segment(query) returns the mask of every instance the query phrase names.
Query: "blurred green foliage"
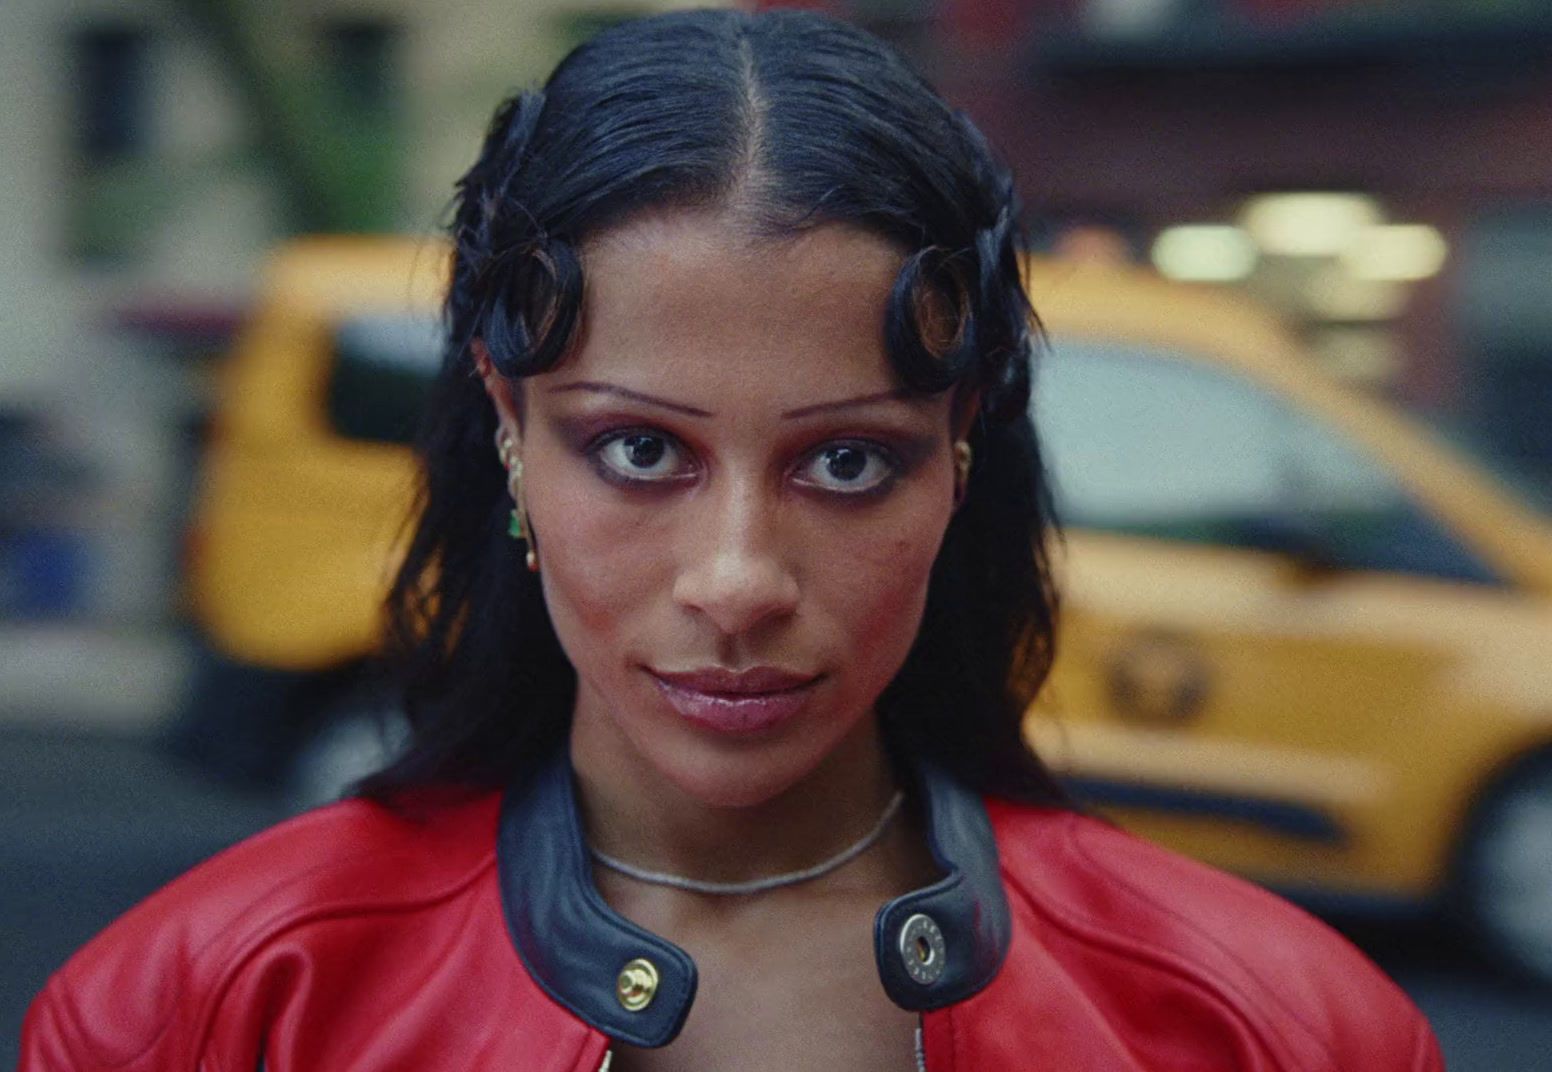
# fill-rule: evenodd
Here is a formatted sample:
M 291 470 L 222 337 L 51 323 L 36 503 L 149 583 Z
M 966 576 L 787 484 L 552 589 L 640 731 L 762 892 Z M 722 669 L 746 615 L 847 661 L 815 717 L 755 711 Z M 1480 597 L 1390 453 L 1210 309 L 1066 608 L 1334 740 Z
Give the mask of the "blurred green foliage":
M 289 226 L 296 231 L 367 232 L 392 229 L 396 216 L 399 141 L 395 110 L 381 106 L 380 95 L 360 89 L 376 72 L 320 62 L 316 40 L 277 32 L 272 9 L 258 0 L 179 0 L 183 7 L 209 36 L 233 78 L 253 126 L 261 152 L 280 182 Z

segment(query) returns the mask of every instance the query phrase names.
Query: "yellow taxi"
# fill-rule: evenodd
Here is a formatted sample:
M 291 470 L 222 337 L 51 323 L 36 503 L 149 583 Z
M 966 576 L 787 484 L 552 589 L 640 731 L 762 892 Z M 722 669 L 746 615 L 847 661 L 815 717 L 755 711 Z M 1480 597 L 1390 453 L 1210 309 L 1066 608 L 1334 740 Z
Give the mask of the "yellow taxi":
M 322 237 L 296 240 L 274 253 L 260 282 L 256 304 L 222 368 L 188 539 L 184 600 L 201 649 L 187 701 L 170 737 L 174 750 L 232 783 L 282 790 L 296 806 L 321 802 L 371 768 L 389 746 L 379 728 L 394 705 L 372 659 L 382 628 L 382 602 L 404 539 L 417 476 L 409 447 L 424 399 L 441 357 L 437 307 L 447 279 L 448 251 L 442 242 L 391 237 Z
M 1080 794 L 1138 833 L 1320 905 L 1400 908 L 1454 901 L 1504 954 L 1552 979 L 1552 524 L 1478 468 L 1387 406 L 1330 382 L 1268 316 L 1231 294 L 1169 283 L 1140 270 L 1050 263 L 1032 266 L 1029 290 L 1052 339 L 1038 372 L 1034 408 L 1068 541 L 1060 556 L 1065 615 L 1057 668 L 1026 722 L 1027 737 Z
M 1552 979 L 1552 526 L 1486 472 L 1379 402 L 1329 382 L 1272 319 L 1233 294 L 1168 283 L 1138 269 L 1052 263 L 1030 265 L 1030 291 L 1048 332 L 1033 400 L 1067 537 L 1058 559 L 1066 610 L 1059 659 L 1050 684 L 1027 718 L 1027 737 L 1082 797 L 1142 834 L 1310 901 L 1391 908 L 1453 902 L 1517 963 Z M 303 800 L 321 795 L 382 752 L 363 738 L 366 717 L 387 703 L 368 688 L 381 606 L 415 479 L 407 442 L 440 353 L 435 309 L 447 266 L 444 246 L 387 237 L 294 242 L 273 259 L 256 312 L 227 364 L 195 521 L 189 604 L 208 653 L 181 739 L 201 759 L 258 777 L 284 772 Z

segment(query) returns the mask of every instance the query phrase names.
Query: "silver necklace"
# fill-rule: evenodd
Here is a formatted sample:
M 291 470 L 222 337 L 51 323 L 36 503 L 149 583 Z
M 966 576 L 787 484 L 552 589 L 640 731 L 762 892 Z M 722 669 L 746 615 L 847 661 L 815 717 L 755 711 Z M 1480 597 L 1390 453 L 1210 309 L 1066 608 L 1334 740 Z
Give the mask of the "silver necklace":
M 809 881 L 835 871 L 871 848 L 882 836 L 904 801 L 904 791 L 896 791 L 873 828 L 862 838 L 833 857 L 806 869 L 744 882 L 713 882 L 639 868 L 589 846 L 592 857 L 603 866 L 641 882 L 704 894 L 728 896 L 750 895 Z

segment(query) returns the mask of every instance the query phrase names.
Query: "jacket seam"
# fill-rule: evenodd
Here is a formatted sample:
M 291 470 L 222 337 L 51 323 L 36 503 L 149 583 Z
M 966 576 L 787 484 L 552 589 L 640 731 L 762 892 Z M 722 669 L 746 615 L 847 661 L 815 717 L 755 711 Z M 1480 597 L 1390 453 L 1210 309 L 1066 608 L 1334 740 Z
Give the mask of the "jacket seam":
M 176 1005 L 157 1027 L 151 1038 L 133 1053 L 120 1060 L 110 1060 L 95 1043 L 85 1029 L 69 988 L 64 983 L 61 977 L 57 976 L 53 988 L 57 990 L 57 1003 L 69 1021 L 70 1028 L 80 1049 L 88 1053 L 96 1066 L 110 1069 L 125 1068 L 140 1060 L 156 1046 L 166 1034 L 176 1016 Z
M 1286 1067 L 1292 1058 L 1289 1041 L 1264 1017 L 1252 1016 L 1248 1010 L 1255 1006 L 1246 992 L 1229 979 L 1203 965 L 1182 963 L 1182 957 L 1175 951 L 1132 937 L 1122 939 L 1089 917 L 1033 896 L 1015 874 L 1004 870 L 1010 884 L 1018 886 L 1027 902 L 1067 931 L 1115 956 L 1136 960 L 1147 959 L 1158 970 L 1181 979 L 1206 994 L 1241 1022 L 1268 1050 L 1283 1052 L 1278 1061 Z M 1185 917 L 1149 899 L 1136 885 L 1102 865 L 1082 847 L 1076 836 L 1078 816 L 1067 815 L 1062 829 L 1067 848 L 1093 873 L 1121 887 L 1137 899 L 1163 913 L 1225 955 L 1254 978 L 1255 973 L 1225 946 Z M 1277 1000 L 1274 993 L 1272 1000 L 1313 1039 L 1332 1069 L 1341 1068 L 1334 1052 L 1296 1011 Z
M 176 1019 L 180 1001 L 175 1000 L 171 1010 L 161 1021 L 143 1045 L 122 1059 L 109 1059 L 82 1026 L 69 993 L 68 964 L 51 978 L 45 989 L 54 989 L 65 1008 L 80 1047 L 101 1067 L 114 1069 L 127 1067 L 142 1058 L 159 1044 Z M 467 872 L 448 880 L 445 886 L 410 903 L 430 903 L 457 891 L 489 867 L 494 851 L 493 847 L 480 855 Z M 329 870 L 328 865 L 319 865 L 299 874 L 282 879 L 250 898 L 238 915 L 251 910 L 284 889 L 307 880 L 321 871 Z M 229 928 L 224 928 L 187 953 L 187 963 L 197 962 L 229 932 Z M 229 968 L 217 974 L 213 988 L 223 990 L 228 984 Z M 284 912 L 255 928 L 261 936 L 266 934 L 276 918 L 283 918 Z M 204 862 L 210 864 L 241 846 L 231 846 Z M 303 816 L 294 821 L 299 825 L 312 826 L 319 824 L 309 821 L 317 816 Z M 277 833 L 272 828 L 254 841 L 266 841 Z M 207 1029 L 201 1025 L 198 1031 L 202 1046 Z M 244 962 L 251 953 L 246 951 L 233 964 Z M 195 1024 L 202 1024 L 206 1012 L 203 1008 Z M 181 993 L 184 986 L 175 986 L 175 993 Z M 181 973 L 186 983 L 190 972 Z
M 71 1040 L 60 1039 L 70 1049 L 79 1049 L 87 1054 L 96 1066 L 104 1068 L 121 1068 L 129 1066 L 149 1052 L 161 1041 L 176 1016 L 176 1001 L 172 1011 L 159 1023 L 151 1037 L 137 1050 L 121 1060 L 109 1060 L 85 1029 L 71 992 L 62 973 L 55 975 L 45 989 L 45 994 L 52 992 L 52 1004 L 56 1006 L 59 1014 L 55 1016 L 56 1021 L 65 1019 L 73 1036 Z
M 1259 1024 L 1253 1021 L 1236 1005 L 1235 997 L 1242 997 L 1231 987 L 1220 987 L 1217 980 L 1210 980 L 1182 966 L 1166 951 L 1124 943 L 1092 929 L 1092 921 L 1068 915 L 1048 905 L 1042 905 L 1030 898 L 1037 910 L 1056 926 L 1079 939 L 1092 948 L 1096 948 L 1116 958 L 1132 962 L 1143 961 L 1154 970 L 1181 980 L 1210 997 L 1213 1002 L 1245 1025 L 1252 1035 L 1265 1047 L 1267 1043 Z M 1285 1059 L 1278 1057 L 1279 1067 L 1287 1067 Z
M 57 1036 L 61 1047 L 69 1051 L 74 1051 L 78 1048 L 91 1050 L 82 1027 L 79 1012 L 68 989 L 57 975 L 45 987 L 44 994 L 50 997 L 50 1001 L 44 1006 L 57 1032 L 61 1026 L 66 1026 L 73 1035 L 69 1039 L 61 1033 Z M 93 1053 L 93 1057 L 99 1065 L 104 1063 Z
M 604 1034 L 583 1021 L 579 1021 L 585 1029 L 580 1039 L 574 1056 L 571 1062 L 572 1066 L 580 1072 L 597 1072 L 582 1063 L 582 1058 L 587 1051 L 594 1034 Z M 611 1045 L 606 1036 L 606 1049 Z
M 1069 821 L 1067 837 L 1069 843 L 1095 871 L 1103 871 L 1139 899 L 1163 912 L 1215 948 L 1241 969 L 1253 980 L 1259 981 L 1257 974 L 1236 952 L 1190 919 L 1168 907 L 1149 900 L 1144 892 L 1128 879 L 1103 866 L 1076 838 L 1076 821 Z M 1294 1023 L 1299 1025 L 1319 1049 L 1323 1051 L 1333 1069 L 1340 1068 L 1340 1061 L 1336 1053 L 1319 1031 L 1302 1016 L 1301 1011 L 1281 999 L 1273 988 L 1263 985 L 1258 988 Z M 1241 993 L 1240 989 L 1227 979 L 1220 979 L 1219 984 L 1237 994 Z M 1269 1022 L 1262 1027 L 1267 1033 L 1278 1034 L 1275 1024 Z M 1167 955 L 1167 951 L 1155 950 L 1156 955 Z M 1146 944 L 1138 940 L 1139 947 Z
M 489 869 L 494 854 L 493 850 L 484 854 L 468 873 L 460 875 L 447 886 L 417 899 L 375 906 L 363 901 L 352 901 L 304 910 L 295 919 L 287 920 L 285 911 L 277 913 L 253 928 L 253 935 L 215 976 L 195 1019 L 197 1043 L 196 1053 L 202 1053 L 208 1037 L 213 1010 L 220 1002 L 235 976 L 259 948 L 298 926 L 371 907 L 378 912 L 407 911 L 440 901 L 459 893 Z M 139 1049 L 119 1060 L 108 1060 L 83 1029 L 67 990 L 61 983 L 61 1002 L 69 1013 L 72 1027 L 100 1067 L 116 1069 L 128 1067 L 141 1059 L 161 1042 L 177 1017 L 177 1002 L 152 1035 Z M 217 933 L 189 954 L 189 962 L 196 962 L 223 938 L 225 933 Z M 315 873 L 316 869 L 270 887 L 256 902 L 289 886 L 304 881 Z M 188 983 L 188 972 L 182 982 Z
M 196 1019 L 199 1052 L 203 1052 L 210 1032 L 214 1013 L 240 972 L 264 946 L 301 927 L 349 916 L 365 917 L 415 911 L 455 897 L 477 882 L 491 868 L 495 853 L 491 849 L 469 871 L 433 893 L 416 898 L 378 903 L 361 900 L 348 900 L 298 911 L 277 913 L 255 929 L 254 933 L 232 958 L 214 981 Z M 201 948 L 201 955 L 213 942 Z

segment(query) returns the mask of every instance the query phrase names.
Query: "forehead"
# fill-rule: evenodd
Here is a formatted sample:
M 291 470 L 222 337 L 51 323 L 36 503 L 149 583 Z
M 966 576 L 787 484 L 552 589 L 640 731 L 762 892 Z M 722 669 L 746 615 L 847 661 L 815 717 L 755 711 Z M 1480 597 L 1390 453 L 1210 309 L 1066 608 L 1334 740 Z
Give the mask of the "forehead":
M 672 384 L 682 393 L 757 390 L 792 404 L 840 390 L 887 390 L 897 386 L 883 346 L 886 302 L 905 255 L 885 238 L 853 227 L 826 224 L 789 238 L 754 238 L 722 214 L 682 211 L 648 214 L 584 243 L 581 253 L 587 283 L 578 345 L 557 372 L 657 388 Z

